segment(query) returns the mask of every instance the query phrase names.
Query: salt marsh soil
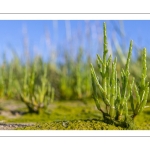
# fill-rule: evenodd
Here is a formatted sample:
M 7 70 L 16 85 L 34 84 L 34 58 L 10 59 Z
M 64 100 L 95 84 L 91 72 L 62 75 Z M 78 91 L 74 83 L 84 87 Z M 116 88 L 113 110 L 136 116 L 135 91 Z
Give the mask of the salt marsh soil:
M 93 100 L 89 100 L 83 101 L 79 100 L 61 101 L 61 100 L 53 102 L 46 111 L 40 112 L 40 114 L 32 114 L 28 113 L 28 110 L 27 110 L 25 105 L 19 101 L 13 100 L 0 100 L 0 130 L 127 130 L 127 129 L 119 126 L 104 124 L 101 114 L 97 109 Z M 143 113 L 140 114 L 135 120 L 135 126 L 134 130 L 149 130 L 150 128 L 150 108 L 146 108 Z

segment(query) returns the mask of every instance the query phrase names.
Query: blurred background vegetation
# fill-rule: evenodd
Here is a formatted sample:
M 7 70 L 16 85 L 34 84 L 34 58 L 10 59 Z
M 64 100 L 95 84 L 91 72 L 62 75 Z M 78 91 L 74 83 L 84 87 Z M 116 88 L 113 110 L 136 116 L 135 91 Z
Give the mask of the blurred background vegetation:
M 43 39 L 45 40 L 45 49 L 38 51 L 38 46 L 30 44 L 30 35 L 28 35 L 28 28 L 24 27 L 21 40 L 22 40 L 22 50 L 18 51 L 18 50 L 14 48 L 16 44 L 10 41 L 7 47 L 7 51 L 3 50 L 0 54 L 1 55 L 0 72 L 0 99 L 21 99 L 22 94 L 20 93 L 24 92 L 24 96 L 33 99 L 34 106 L 36 106 L 36 96 L 42 97 L 48 96 L 49 92 L 43 92 L 49 90 L 46 86 L 46 82 L 51 88 L 51 90 L 54 89 L 54 98 L 56 101 L 71 100 L 83 100 L 90 99 L 92 96 L 91 80 L 90 71 L 90 63 L 96 64 L 96 55 L 97 53 L 101 55 L 103 50 L 103 33 L 102 22 L 97 21 L 93 22 L 88 21 L 84 21 L 85 26 L 82 28 L 79 26 L 75 28 L 71 27 L 71 21 L 64 21 L 64 25 L 65 29 L 64 31 L 66 36 L 61 41 L 57 42 L 62 33 L 57 31 L 58 22 L 53 20 L 53 35 L 47 27 L 45 30 L 45 35 Z M 129 45 L 129 41 L 133 38 L 126 35 L 124 27 L 123 21 L 107 21 L 108 45 L 109 54 L 112 54 L 113 58 L 116 56 L 118 57 L 118 64 L 117 69 L 120 70 L 124 66 Z M 141 72 L 141 58 L 140 56 L 142 47 L 138 42 L 134 42 L 133 51 L 133 57 L 130 68 L 131 72 L 131 76 L 134 75 L 138 82 Z M 150 80 L 150 56 L 148 53 L 147 60 L 148 72 L 148 76 L 147 80 Z M 44 89 L 39 90 L 38 86 L 41 87 L 43 82 L 45 82 Z M 26 86 L 32 91 L 25 91 L 25 86 Z M 31 79 L 30 81 L 26 80 L 26 77 Z M 53 39 L 58 39 L 56 40 L 53 44 Z M 33 98 L 29 97 L 34 94 Z M 27 72 L 24 71 L 27 67 Z M 42 99 L 40 100 L 45 103 Z M 45 105 L 42 103 L 43 107 Z M 36 27 L 36 21 L 35 24 Z

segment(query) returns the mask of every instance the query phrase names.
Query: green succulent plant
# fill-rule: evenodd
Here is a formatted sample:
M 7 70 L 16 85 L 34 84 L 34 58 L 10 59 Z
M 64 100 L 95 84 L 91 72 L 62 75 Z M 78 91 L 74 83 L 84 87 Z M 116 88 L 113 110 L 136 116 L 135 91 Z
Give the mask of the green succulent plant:
M 32 67 L 32 71 L 28 73 L 28 68 L 26 65 L 24 75 L 23 87 L 19 89 L 19 99 L 20 99 L 25 103 L 29 110 L 29 112 L 38 113 L 42 110 L 46 110 L 51 102 L 54 100 L 54 88 L 53 88 L 48 80 L 47 75 L 47 65 L 44 66 L 44 72 L 40 79 L 39 84 L 36 80 L 36 76 L 35 65 Z
M 125 66 L 122 70 L 121 73 L 121 78 L 117 78 L 117 71 L 116 67 L 117 63 L 117 58 L 115 58 L 113 62 L 110 54 L 107 60 L 107 52 L 108 54 L 107 44 L 106 25 L 104 22 L 103 27 L 104 36 L 103 53 L 103 58 L 101 58 L 98 54 L 97 57 L 97 63 L 99 70 L 99 76 L 96 75 L 93 65 L 91 63 L 91 73 L 93 92 L 93 97 L 95 101 L 95 103 L 98 109 L 103 115 L 104 121 L 108 123 L 119 125 L 123 125 L 125 127 L 131 128 L 134 124 L 134 119 L 137 115 L 141 113 L 142 111 L 146 106 L 148 96 L 149 92 L 149 82 L 146 82 L 147 73 L 146 58 L 146 48 L 143 49 L 142 56 L 142 73 L 140 82 L 135 83 L 134 80 L 134 76 L 131 81 L 129 68 L 132 52 L 132 48 L 133 42 L 131 41 L 130 43 L 129 50 Z M 130 103 L 132 113 L 129 112 L 130 107 L 129 106 L 129 101 Z

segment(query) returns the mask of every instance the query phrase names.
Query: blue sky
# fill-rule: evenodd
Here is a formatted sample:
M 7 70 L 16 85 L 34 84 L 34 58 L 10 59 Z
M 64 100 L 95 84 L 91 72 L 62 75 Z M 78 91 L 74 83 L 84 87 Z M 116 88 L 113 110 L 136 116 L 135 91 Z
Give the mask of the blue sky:
M 37 21 L 33 20 L 33 21 L 22 20 L 18 21 L 12 20 L 6 21 L 0 20 L 0 54 L 2 57 L 2 53 L 5 52 L 8 59 L 12 58 L 11 49 L 15 50 L 19 57 L 24 57 L 24 48 L 23 44 L 25 40 L 26 42 L 27 48 L 32 57 L 37 53 L 43 56 L 44 59 L 48 59 L 53 52 L 55 57 L 61 57 L 65 50 L 71 51 L 71 54 L 74 55 L 81 44 L 83 47 L 85 52 L 89 54 L 94 54 L 98 53 L 98 49 L 103 45 L 98 42 L 102 40 L 102 27 L 104 20 L 98 21 L 99 20 L 93 21 L 85 21 L 79 20 L 69 21 L 59 20 L 61 21 L 41 20 Z M 149 37 L 150 29 L 150 21 L 144 21 L 140 20 L 138 21 L 134 20 L 122 21 L 107 21 L 107 30 L 109 41 L 113 48 L 112 40 L 114 37 L 119 41 L 121 46 L 125 45 L 123 46 L 125 52 L 128 48 L 129 42 L 131 39 L 134 41 L 134 45 L 138 48 L 146 47 L 149 51 L 150 47 L 150 35 Z

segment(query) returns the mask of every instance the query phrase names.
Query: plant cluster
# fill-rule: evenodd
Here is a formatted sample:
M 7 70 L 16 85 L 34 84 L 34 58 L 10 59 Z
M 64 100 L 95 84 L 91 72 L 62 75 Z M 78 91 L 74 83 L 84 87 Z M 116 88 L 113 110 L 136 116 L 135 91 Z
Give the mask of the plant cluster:
M 66 63 L 61 67 L 62 72 L 61 70 L 60 88 L 60 92 L 62 93 L 62 98 L 67 99 L 83 99 L 87 98 L 91 96 L 91 88 L 90 79 L 89 72 L 90 74 L 89 67 L 89 59 L 88 62 L 83 62 L 83 51 L 80 47 L 78 54 L 77 53 L 77 58 L 74 60 L 72 60 L 70 56 L 67 53 L 65 56 Z
M 51 102 L 54 100 L 54 89 L 51 85 L 47 77 L 47 67 L 46 63 L 43 67 L 44 69 L 42 75 L 39 76 L 39 80 L 38 80 L 36 72 L 36 65 L 35 61 L 32 68 L 27 67 L 29 66 L 27 65 L 25 66 L 24 71 L 24 75 L 23 82 L 20 87 L 18 91 L 19 91 L 19 99 L 23 101 L 25 103 L 29 110 L 29 112 L 34 112 L 39 113 L 40 110 L 44 108 L 46 110 L 50 103 Z M 31 69 L 31 71 L 28 70 Z
M 121 76 L 120 80 L 117 76 L 117 71 L 116 66 L 117 62 L 117 58 L 115 58 L 113 62 L 110 55 L 107 60 L 107 52 L 108 54 L 107 44 L 106 25 L 105 22 L 103 26 L 104 36 L 103 54 L 103 58 L 101 58 L 98 54 L 97 57 L 97 62 L 100 76 L 97 76 L 94 69 L 93 65 L 91 63 L 91 72 L 93 91 L 93 97 L 95 101 L 96 105 L 98 109 L 103 115 L 104 121 L 108 123 L 112 123 L 122 125 L 126 127 L 131 127 L 133 124 L 134 119 L 137 115 L 141 113 L 142 111 L 146 106 L 148 96 L 149 92 L 149 82 L 146 82 L 147 73 L 146 58 L 146 50 L 144 47 L 142 54 L 142 73 L 140 82 L 135 83 L 134 79 L 133 77 L 131 81 L 130 79 L 130 73 L 129 66 L 131 58 L 132 50 L 132 42 L 131 40 L 128 55 L 125 66 L 122 70 L 121 72 Z M 132 113 L 129 112 L 129 109 L 128 102 L 130 102 L 131 108 Z M 101 103 L 101 99 L 103 103 L 102 105 Z

